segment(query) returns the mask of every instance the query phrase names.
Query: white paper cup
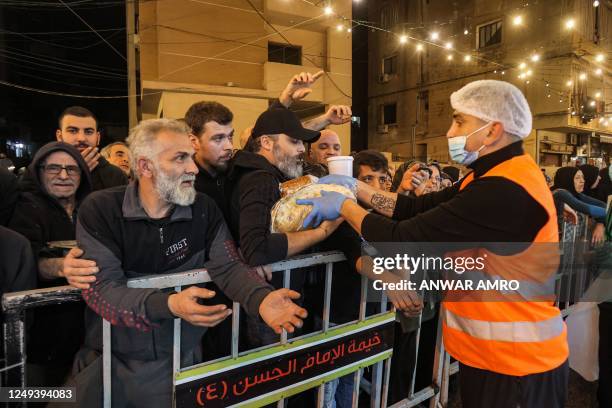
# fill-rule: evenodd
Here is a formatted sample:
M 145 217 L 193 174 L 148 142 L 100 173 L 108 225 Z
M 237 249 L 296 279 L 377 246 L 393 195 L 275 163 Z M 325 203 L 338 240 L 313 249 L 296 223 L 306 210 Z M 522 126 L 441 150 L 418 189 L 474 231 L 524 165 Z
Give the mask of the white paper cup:
M 335 156 L 327 159 L 328 167 L 330 174 L 334 174 L 343 175 L 351 177 L 353 176 L 353 156 Z

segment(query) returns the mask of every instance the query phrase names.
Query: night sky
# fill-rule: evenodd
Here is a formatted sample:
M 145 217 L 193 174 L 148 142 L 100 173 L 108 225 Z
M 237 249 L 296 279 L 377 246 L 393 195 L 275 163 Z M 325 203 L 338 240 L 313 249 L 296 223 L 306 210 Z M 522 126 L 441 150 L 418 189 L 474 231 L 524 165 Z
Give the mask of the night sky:
M 0 0 L 0 81 L 57 93 L 94 96 L 127 95 L 127 62 L 58 0 Z M 32 142 L 38 146 L 54 139 L 58 116 L 64 108 L 73 105 L 81 105 L 93 111 L 99 118 L 103 145 L 126 136 L 128 119 L 126 99 L 97 99 L 47 95 L 0 84 L 0 152 L 4 152 L 6 140 Z M 125 1 L 101 0 L 63 0 L 66 4 L 110 43 L 125 57 L 126 53 L 125 10 Z

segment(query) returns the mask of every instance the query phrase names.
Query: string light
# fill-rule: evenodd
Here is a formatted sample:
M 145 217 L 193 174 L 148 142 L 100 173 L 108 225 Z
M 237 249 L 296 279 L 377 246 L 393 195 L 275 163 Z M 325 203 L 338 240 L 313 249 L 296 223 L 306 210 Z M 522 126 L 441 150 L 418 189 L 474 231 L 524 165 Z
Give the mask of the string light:
M 433 41 L 437 41 L 439 38 L 439 33 L 437 32 L 432 32 L 430 35 L 431 40 Z
M 464 35 L 468 35 L 469 33 L 468 29 L 465 29 L 464 31 Z
M 344 27 L 342 24 L 338 24 L 336 28 L 337 28 L 337 31 L 343 31 Z
M 579 78 L 582 82 L 583 81 L 587 79 L 587 75 L 585 73 L 581 73 L 579 76 Z
M 528 70 L 526 73 L 527 76 L 531 76 L 532 74 L 532 70 Z
M 540 59 L 540 55 L 536 54 L 535 54 L 531 56 L 531 61 L 534 62 L 538 62 Z
M 603 69 L 599 68 L 595 70 L 595 75 L 599 76 L 602 75 L 602 70 Z
M 517 26 L 522 24 L 523 23 L 523 19 L 522 16 L 518 15 L 513 18 L 513 25 Z
M 601 3 L 597 0 L 595 0 L 593 3 L 593 7 L 598 7 L 600 4 Z
M 598 54 L 597 54 L 595 58 L 596 62 L 603 62 L 605 58 L 604 54 L 600 54 L 602 53 Z
M 452 50 L 453 46 L 452 42 L 448 42 L 445 44 L 445 48 L 450 50 L 451 48 Z
M 324 13 L 325 15 L 329 15 L 333 14 L 333 8 L 330 6 L 326 6 L 324 9 Z
M 453 55 L 448 55 L 447 58 L 448 62 L 449 61 L 453 60 Z
M 592 107 L 594 107 L 596 104 L 596 102 L 594 101 L 592 101 L 588 104 Z
M 526 64 L 525 62 L 521 62 L 519 65 L 519 67 L 521 70 L 525 69 L 527 65 Z
M 352 28 L 348 28 L 347 31 L 349 33 L 353 32 L 352 31 Z
M 573 81 L 570 80 L 566 82 L 566 86 L 571 87 L 573 85 Z
M 465 63 L 466 62 L 470 62 L 472 58 L 471 57 L 470 55 L 466 55 L 464 58 Z
M 573 29 L 575 26 L 575 20 L 571 18 L 567 20 L 566 20 L 565 24 L 565 28 L 569 30 Z
M 405 35 L 401 35 L 399 40 L 401 44 L 403 44 L 407 43 L 408 39 L 409 38 Z
M 595 98 L 598 99 L 601 97 L 601 92 L 596 92 L 595 94 Z
M 502 70 L 501 75 L 505 75 L 505 71 L 503 71 Z
M 417 44 L 416 46 L 416 50 L 420 52 L 421 50 L 422 52 L 424 48 L 422 44 Z

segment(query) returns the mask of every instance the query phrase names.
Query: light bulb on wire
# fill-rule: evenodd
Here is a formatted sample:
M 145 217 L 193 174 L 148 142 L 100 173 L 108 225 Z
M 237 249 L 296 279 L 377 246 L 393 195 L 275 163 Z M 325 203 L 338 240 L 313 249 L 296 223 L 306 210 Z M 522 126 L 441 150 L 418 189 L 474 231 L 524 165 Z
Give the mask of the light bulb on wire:
M 416 50 L 420 52 L 421 50 L 422 52 L 424 48 L 422 44 L 417 44 L 416 46 Z
M 432 32 L 430 35 L 431 40 L 433 41 L 437 41 L 439 38 L 439 33 L 437 32 Z
M 329 15 L 333 14 L 333 8 L 330 6 L 326 6 L 324 9 L 324 13 L 325 15 Z
M 405 35 L 401 35 L 399 40 L 401 44 L 403 44 L 407 43 L 408 39 L 409 38 Z
M 566 20 L 565 24 L 565 28 L 569 30 L 573 29 L 575 26 L 575 20 L 571 18 L 567 20 Z
M 540 59 L 540 55 L 536 54 L 535 54 L 531 56 L 531 61 L 534 62 L 538 62 Z
M 445 44 L 445 48 L 450 50 L 451 48 L 452 50 L 453 46 L 452 42 L 448 42 Z
M 522 24 L 523 22 L 523 20 L 522 16 L 518 15 L 513 18 L 513 25 L 517 26 Z
M 466 55 L 464 58 L 465 63 L 466 62 L 470 62 L 472 58 L 470 55 Z
M 598 54 L 597 54 L 595 58 L 596 62 L 603 62 L 605 58 L 604 54 L 600 54 L 602 53 Z

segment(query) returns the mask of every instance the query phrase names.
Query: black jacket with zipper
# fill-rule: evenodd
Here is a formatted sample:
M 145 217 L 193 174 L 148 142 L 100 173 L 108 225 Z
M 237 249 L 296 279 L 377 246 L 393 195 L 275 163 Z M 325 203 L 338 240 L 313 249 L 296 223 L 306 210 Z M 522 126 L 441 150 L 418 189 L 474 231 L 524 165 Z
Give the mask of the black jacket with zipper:
M 75 222 L 79 204 L 91 190 L 91 184 L 89 170 L 80 153 L 73 146 L 60 142 L 52 142 L 39 149 L 28 168 L 34 183 L 29 192 L 21 192 L 8 227 L 26 237 L 29 241 L 37 264 L 40 258 L 64 257 L 64 254 L 48 248 L 48 241 L 75 240 Z M 33 325 L 28 334 L 28 362 L 69 365 L 83 340 L 83 303 L 74 304 L 51 306 L 36 309 L 33 314 Z M 81 169 L 80 184 L 76 192 L 76 205 L 71 218 L 56 199 L 47 193 L 41 181 L 39 166 L 49 155 L 58 151 L 66 152 L 73 157 Z M 37 286 L 39 288 L 67 285 L 66 279 L 43 280 L 39 276 Z

